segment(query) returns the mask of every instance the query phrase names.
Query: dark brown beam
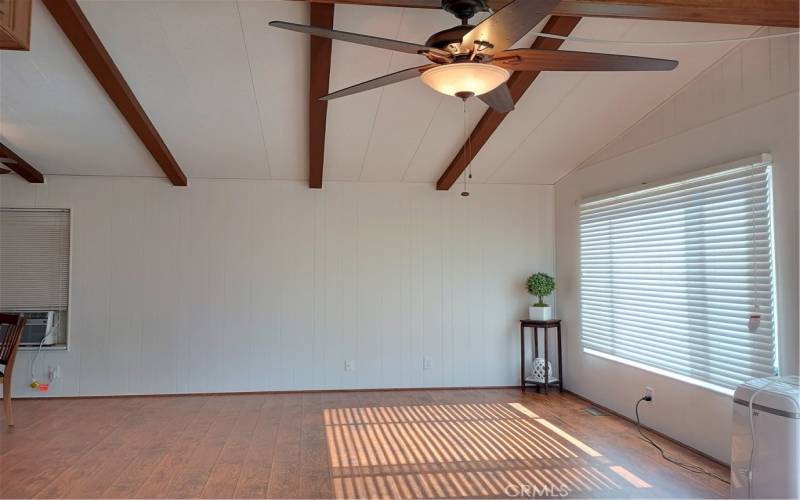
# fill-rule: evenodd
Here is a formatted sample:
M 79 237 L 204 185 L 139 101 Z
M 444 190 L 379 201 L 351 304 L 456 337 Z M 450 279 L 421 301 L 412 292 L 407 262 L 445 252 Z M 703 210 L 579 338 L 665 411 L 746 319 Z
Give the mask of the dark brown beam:
M 627 18 L 675 21 L 789 27 L 798 27 L 800 15 L 797 0 L 563 0 L 553 11 L 553 15 L 566 16 Z M 441 0 L 314 0 L 325 3 L 332 3 L 419 8 L 441 8 Z M 488 5 L 496 11 L 511 0 L 487 0 Z
M 76 0 L 43 0 L 44 4 L 115 105 L 174 186 L 186 186 L 188 180 L 120 72 L 82 11 Z
M 4 144 L 0 142 L 0 163 L 16 173 L 31 183 L 44 183 L 44 175 L 19 156 Z
M 468 141 L 462 147 L 456 156 L 437 182 L 437 190 L 449 190 L 466 168 L 470 157 L 474 158 L 501 124 L 507 114 L 497 112 L 490 108 L 485 113 L 472 132 Z M 538 76 L 540 72 L 515 72 L 507 82 L 514 102 L 518 101 Z M 564 16 L 551 16 L 543 29 L 544 33 L 564 36 L 568 36 L 579 22 L 580 17 Z M 531 48 L 556 50 L 563 44 L 563 40 L 540 37 L 536 37 Z M 470 156 L 466 155 L 469 149 Z
M 327 38 L 312 36 L 310 42 L 309 114 L 309 188 L 322 189 L 324 160 L 327 108 L 327 101 L 323 101 L 318 98 L 328 94 L 331 62 L 332 40 Z M 311 2 L 310 7 L 310 24 L 316 26 L 333 30 L 334 18 L 334 5 L 330 3 L 323 3 Z
M 787 27 L 798 27 L 799 9 L 800 2 L 796 0 L 562 0 L 561 4 L 554 9 L 554 14 L 587 17 L 629 18 L 673 21 Z

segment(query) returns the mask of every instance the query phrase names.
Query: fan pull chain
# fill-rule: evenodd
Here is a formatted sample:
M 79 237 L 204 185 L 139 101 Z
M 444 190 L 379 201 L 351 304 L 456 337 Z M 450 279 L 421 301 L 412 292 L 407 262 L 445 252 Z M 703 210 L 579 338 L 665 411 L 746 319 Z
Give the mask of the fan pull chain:
M 468 179 L 472 180 L 472 167 L 471 144 L 471 136 L 468 130 L 468 120 L 467 97 L 462 98 L 463 108 L 463 125 L 467 159 L 466 157 L 468 173 L 464 177 L 464 191 L 460 194 L 464 197 L 468 197 L 470 194 L 468 191 Z

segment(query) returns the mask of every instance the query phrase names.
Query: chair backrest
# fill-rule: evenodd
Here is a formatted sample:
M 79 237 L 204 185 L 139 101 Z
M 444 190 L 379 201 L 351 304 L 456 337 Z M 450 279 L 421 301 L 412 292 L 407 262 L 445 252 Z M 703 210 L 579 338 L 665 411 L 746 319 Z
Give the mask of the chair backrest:
M 0 365 L 12 365 L 17 351 L 26 322 L 26 319 L 20 314 L 4 314 L 0 313 L 0 325 L 6 326 L 5 335 L 0 340 Z

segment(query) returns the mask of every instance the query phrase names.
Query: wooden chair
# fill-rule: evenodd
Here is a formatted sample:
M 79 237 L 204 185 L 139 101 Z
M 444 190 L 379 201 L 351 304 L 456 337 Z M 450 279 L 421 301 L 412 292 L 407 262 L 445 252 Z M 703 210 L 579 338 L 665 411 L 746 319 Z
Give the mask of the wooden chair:
M 11 403 L 11 379 L 16 356 L 24 328 L 27 320 L 21 315 L 5 314 L 0 314 L 0 326 L 5 326 L 5 334 L 0 340 L 0 369 L 2 369 L 2 373 L 0 373 L 0 383 L 3 387 L 3 400 L 7 425 L 14 426 Z

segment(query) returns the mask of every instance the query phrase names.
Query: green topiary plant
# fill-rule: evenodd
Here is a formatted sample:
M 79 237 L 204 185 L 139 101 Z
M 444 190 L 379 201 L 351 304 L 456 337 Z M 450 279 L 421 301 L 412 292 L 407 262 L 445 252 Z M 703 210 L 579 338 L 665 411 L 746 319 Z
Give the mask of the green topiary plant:
M 533 305 L 535 307 L 545 307 L 549 306 L 543 301 L 543 297 L 550 295 L 555 289 L 555 282 L 554 278 L 547 274 L 543 273 L 537 273 L 530 276 L 527 281 L 527 289 L 530 294 L 538 297 L 538 302 Z

